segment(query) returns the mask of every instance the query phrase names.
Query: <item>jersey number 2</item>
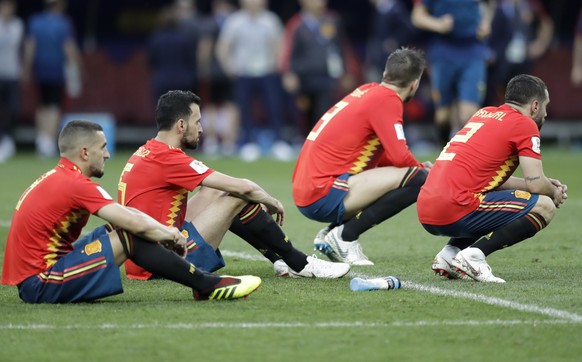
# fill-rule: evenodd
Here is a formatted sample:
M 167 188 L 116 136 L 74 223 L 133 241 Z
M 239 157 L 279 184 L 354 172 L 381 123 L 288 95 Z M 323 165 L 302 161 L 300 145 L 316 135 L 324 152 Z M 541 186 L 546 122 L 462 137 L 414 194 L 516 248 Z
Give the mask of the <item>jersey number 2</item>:
M 455 142 L 459 142 L 466 143 L 483 125 L 483 123 L 469 122 L 464 126 L 463 130 L 467 129 L 467 133 L 461 134 L 457 133 L 447 144 L 437 159 L 438 160 L 452 161 L 456 154 L 452 152 L 447 152 L 448 149 L 451 143 Z

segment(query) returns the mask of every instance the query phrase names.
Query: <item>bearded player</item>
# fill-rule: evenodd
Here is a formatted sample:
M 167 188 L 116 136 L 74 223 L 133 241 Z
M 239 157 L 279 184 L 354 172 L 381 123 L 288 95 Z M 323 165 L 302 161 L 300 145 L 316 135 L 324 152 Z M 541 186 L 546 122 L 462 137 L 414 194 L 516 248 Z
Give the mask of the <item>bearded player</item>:
M 225 234 L 229 230 L 239 236 L 257 249 L 274 264 L 277 275 L 284 276 L 327 278 L 340 278 L 350 270 L 349 265 L 342 263 L 332 263 L 309 256 L 296 249 L 281 228 L 284 216 L 283 205 L 258 185 L 250 180 L 232 177 L 214 170 L 188 155 L 183 150 L 197 147 L 203 132 L 201 123 L 200 98 L 190 91 L 170 91 L 159 98 L 155 116 L 158 129 L 157 136 L 139 148 L 128 161 L 120 178 L 118 197 L 120 203 L 141 210 L 163 224 L 180 228 L 188 237 L 188 252 L 186 259 L 202 270 L 212 272 L 224 266 L 224 261 L 218 248 Z M 129 278 L 140 279 L 149 279 L 152 274 L 128 261 L 126 271 Z M 197 193 L 188 200 L 188 193 L 196 189 Z M 270 214 L 276 214 L 275 221 Z
M 555 216 L 556 210 L 567 198 L 567 186 L 545 176 L 541 161 L 540 130 L 545 120 L 549 96 L 547 88 L 542 80 L 534 76 L 521 74 L 511 79 L 506 87 L 505 104 L 499 107 L 487 107 L 477 111 L 464 127 L 451 140 L 440 154 L 418 197 L 418 216 L 425 229 L 431 233 L 450 237 L 448 244 L 436 255 L 432 269 L 438 274 L 451 278 L 473 279 L 477 281 L 504 283 L 503 279 L 494 276 L 486 260 L 487 255 L 531 237 L 546 227 Z M 520 165 L 524 178 L 519 178 L 511 176 Z
M 301 213 L 310 219 L 331 224 L 319 232 L 314 241 L 314 246 L 332 260 L 345 262 L 355 265 L 374 265 L 364 253 L 358 239 L 360 235 L 372 227 L 393 216 L 416 201 L 418 193 L 432 164 L 428 162 L 419 163 L 408 149 L 403 127 L 403 104 L 411 99 L 417 90 L 426 63 L 421 53 L 415 50 L 403 48 L 395 51 L 388 57 L 381 83 L 368 83 L 356 89 L 324 114 L 307 137 L 299 156 L 293 175 L 293 198 Z

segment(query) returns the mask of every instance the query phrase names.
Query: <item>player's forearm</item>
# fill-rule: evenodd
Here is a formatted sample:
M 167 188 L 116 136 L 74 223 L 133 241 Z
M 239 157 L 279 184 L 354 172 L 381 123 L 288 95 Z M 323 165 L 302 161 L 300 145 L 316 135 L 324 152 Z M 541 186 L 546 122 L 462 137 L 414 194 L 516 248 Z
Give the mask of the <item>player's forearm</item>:
M 151 241 L 155 242 L 160 241 L 173 241 L 173 235 L 170 228 L 161 224 L 149 216 L 142 213 L 140 218 L 144 229 L 135 234 Z
M 506 181 L 506 182 L 498 187 L 497 190 L 526 190 L 526 188 L 525 179 L 512 176 Z
M 526 190 L 532 193 L 549 196 L 553 199 L 554 195 L 556 192 L 557 187 L 552 184 L 550 180 L 546 177 L 542 175 L 538 176 L 526 176 L 524 179 L 526 186 Z
M 555 192 L 556 192 L 556 188 L 547 177 L 542 175 L 538 176 L 528 176 L 524 178 L 511 177 L 502 185 L 497 190 L 522 190 L 537 194 L 553 197 Z
M 160 223 L 148 215 L 134 208 L 126 207 L 126 209 L 131 215 L 131 223 L 124 228 L 129 232 L 143 238 L 153 242 L 173 240 L 173 235 L 168 227 Z
M 430 15 L 424 6 L 420 5 L 416 5 L 413 9 L 411 16 L 411 21 L 414 26 L 420 29 L 430 31 L 439 32 L 441 26 L 440 19 Z
M 246 201 L 256 203 L 268 205 L 275 205 L 275 199 L 271 196 L 263 189 L 257 184 L 249 180 L 244 180 L 246 186 L 238 190 L 234 194 L 240 198 Z

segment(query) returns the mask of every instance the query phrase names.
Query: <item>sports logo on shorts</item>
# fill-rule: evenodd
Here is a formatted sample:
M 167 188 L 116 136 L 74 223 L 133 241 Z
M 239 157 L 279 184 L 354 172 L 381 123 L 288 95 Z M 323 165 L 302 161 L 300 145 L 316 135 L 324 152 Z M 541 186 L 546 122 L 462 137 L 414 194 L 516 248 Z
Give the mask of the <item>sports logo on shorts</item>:
M 188 238 L 189 236 L 189 235 L 188 231 L 184 229 L 185 230 L 181 230 L 182 235 L 184 235 L 184 237 Z
M 99 253 L 102 251 L 102 244 L 99 239 L 90 243 L 85 246 L 84 251 L 86 255 L 90 255 L 94 254 Z
M 514 192 L 514 196 L 517 198 L 526 199 L 524 200 L 529 200 L 531 197 L 531 193 L 524 191 L 517 190 Z

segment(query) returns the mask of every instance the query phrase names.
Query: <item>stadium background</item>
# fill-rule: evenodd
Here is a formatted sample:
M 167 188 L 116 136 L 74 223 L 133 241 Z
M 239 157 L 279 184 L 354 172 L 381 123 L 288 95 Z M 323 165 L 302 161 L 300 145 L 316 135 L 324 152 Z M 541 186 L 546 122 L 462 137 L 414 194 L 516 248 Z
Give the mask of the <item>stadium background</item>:
M 171 4 L 172 0 L 123 0 L 69 0 L 67 11 L 73 22 L 78 43 L 83 54 L 85 73 L 82 96 L 75 99 L 67 99 L 64 111 L 68 113 L 106 112 L 112 114 L 118 126 L 117 143 L 139 143 L 153 130 L 152 117 L 153 103 L 145 47 L 149 37 L 155 29 L 157 13 L 165 5 Z M 573 87 L 569 80 L 574 29 L 582 0 L 541 0 L 555 22 L 555 35 L 551 48 L 535 65 L 533 73 L 543 78 L 549 86 L 552 101 L 548 109 L 550 122 L 544 130 L 548 138 L 569 143 L 574 139 L 582 138 L 582 105 L 579 101 L 582 97 L 582 89 Z M 358 59 L 363 62 L 373 10 L 371 3 L 365 0 L 329 0 L 328 6 L 341 15 L 349 38 Z M 34 136 L 33 121 L 36 98 L 33 89 L 29 86 L 23 90 L 23 106 L 15 134 L 18 143 L 32 143 Z M 407 121 L 422 126 L 431 124 L 432 114 L 430 104 L 417 103 L 407 106 Z M 299 10 L 298 0 L 270 0 L 269 7 L 285 22 Z M 32 14 L 43 10 L 43 0 L 18 1 L 18 15 L 26 22 Z M 202 14 L 209 12 L 211 0 L 197 0 L 198 11 Z M 405 0 L 408 6 L 412 7 L 412 0 Z

